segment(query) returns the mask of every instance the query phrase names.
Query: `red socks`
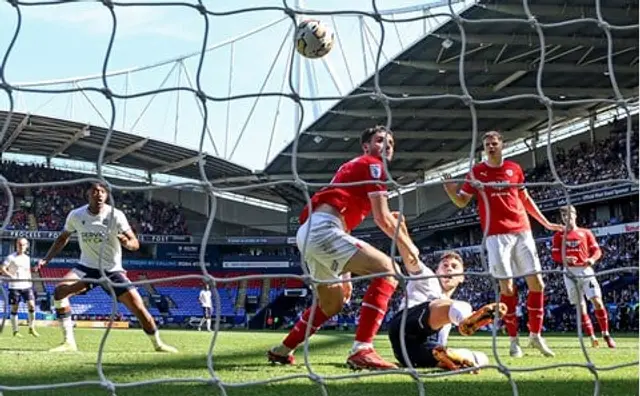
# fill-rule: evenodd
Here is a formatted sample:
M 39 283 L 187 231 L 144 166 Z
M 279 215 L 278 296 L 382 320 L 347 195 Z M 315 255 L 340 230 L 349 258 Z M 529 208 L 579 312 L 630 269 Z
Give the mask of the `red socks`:
M 542 330 L 543 321 L 544 313 L 544 292 L 533 291 L 529 290 L 527 297 L 528 323 L 529 331 L 535 334 L 540 334 Z
M 290 349 L 295 349 L 300 343 L 304 342 L 307 325 L 311 312 L 311 306 L 305 310 L 300 318 L 283 341 L 283 345 Z M 317 305 L 313 319 L 312 326 L 310 330 L 309 336 L 313 335 L 329 318 Z
M 388 307 L 388 303 L 395 290 L 396 285 L 383 278 L 375 278 L 371 282 L 363 299 L 358 326 L 356 330 L 355 341 L 362 343 L 371 343 L 380 328 Z
M 602 309 L 600 310 L 596 309 L 595 312 L 595 316 L 598 322 L 600 329 L 603 334 L 608 334 L 609 330 L 608 325 L 608 315 L 606 309 Z
M 510 296 L 503 294 L 500 295 L 500 302 L 504 303 L 507 307 L 507 313 L 503 317 L 503 321 L 505 325 L 507 332 L 510 337 L 516 337 L 518 333 L 518 320 L 516 314 L 516 307 L 518 300 L 517 290 L 513 295 Z
M 592 323 L 588 314 L 581 314 L 582 328 L 585 335 L 589 337 L 593 337 L 594 333 L 594 329 Z

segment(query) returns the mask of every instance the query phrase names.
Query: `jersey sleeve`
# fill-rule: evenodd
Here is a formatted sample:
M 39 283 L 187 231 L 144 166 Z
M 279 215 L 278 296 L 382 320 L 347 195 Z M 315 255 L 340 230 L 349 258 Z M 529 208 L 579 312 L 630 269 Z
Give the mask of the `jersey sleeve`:
M 552 257 L 553 261 L 557 263 L 561 263 L 563 262 L 562 257 L 562 248 L 563 234 L 558 232 L 556 232 L 553 237 L 552 242 Z
M 76 231 L 77 231 L 77 226 L 76 224 L 77 220 L 74 211 L 71 211 L 67 216 L 64 226 L 63 230 L 72 233 Z
M 130 230 L 131 230 L 131 228 L 126 216 L 122 211 L 118 210 L 115 213 L 115 215 L 116 225 L 118 233 L 124 233 Z
M 586 230 L 586 241 L 588 249 L 590 256 L 594 255 L 601 250 L 599 245 L 592 231 L 590 230 Z
M 360 171 L 363 181 L 378 181 L 387 182 L 387 176 L 382 162 L 378 160 L 363 162 L 360 164 Z M 374 195 L 384 193 L 387 191 L 387 186 L 383 183 L 372 183 L 364 185 L 364 187 L 369 195 Z
M 465 181 L 461 188 L 460 187 L 460 192 L 464 194 L 473 196 L 477 193 L 477 189 L 471 183 L 473 173 L 473 169 L 469 171 L 465 177 Z

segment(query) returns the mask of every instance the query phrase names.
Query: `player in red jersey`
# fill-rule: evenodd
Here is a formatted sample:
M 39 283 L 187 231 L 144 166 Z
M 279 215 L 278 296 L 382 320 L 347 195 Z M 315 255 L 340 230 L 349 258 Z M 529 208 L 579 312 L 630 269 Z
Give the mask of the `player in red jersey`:
M 314 312 L 309 334 L 315 333 L 327 320 L 341 311 L 345 301 L 349 299 L 351 287 L 349 282 L 340 277 L 351 273 L 362 275 L 385 273 L 386 277 L 378 277 L 372 280 L 363 299 L 353 347 L 347 360 L 347 365 L 353 369 L 391 369 L 397 366 L 382 359 L 373 348 L 373 340 L 383 320 L 388 307 L 388 303 L 397 285 L 393 260 L 384 253 L 367 243 L 348 234 L 371 213 L 376 224 L 385 234 L 393 238 L 398 218 L 389 210 L 385 183 L 387 176 L 384 169 L 382 156 L 391 161 L 394 151 L 394 141 L 392 132 L 381 126 L 366 129 L 361 136 L 362 155 L 342 164 L 329 185 L 316 193 L 311 200 L 311 208 L 305 206 L 300 217 L 300 227 L 297 233 L 297 243 L 313 279 L 336 282 L 314 284 L 318 297 L 318 309 Z M 311 313 L 310 307 L 304 313 L 281 344 L 267 352 L 270 363 L 294 364 L 293 350 L 303 342 Z M 403 257 L 408 268 L 418 268 L 419 252 L 410 239 L 405 228 L 401 228 L 397 240 L 399 250 L 403 251 Z M 375 181 L 383 183 L 371 183 L 352 186 L 336 186 L 332 184 L 358 182 Z
M 484 183 L 501 183 L 520 184 L 524 183 L 524 173 L 518 164 L 509 160 L 502 160 L 503 139 L 501 134 L 495 131 L 485 133 L 482 139 L 487 160 L 474 166 L 467 175 L 467 180 L 459 190 L 457 183 L 445 182 L 444 187 L 449 197 L 456 206 L 463 208 L 476 196 L 480 222 L 487 235 L 486 242 L 489 269 L 492 275 L 499 280 L 501 296 L 499 300 L 507 305 L 507 313 L 503 319 L 511 340 L 510 353 L 511 357 L 521 357 L 523 353 L 519 343 L 517 318 L 515 314 L 518 301 L 518 295 L 513 281 L 514 277 L 524 276 L 528 286 L 527 304 L 530 347 L 537 348 L 544 356 L 555 356 L 541 336 L 544 311 L 544 284 L 540 272 L 541 268 L 534 239 L 532 235 L 528 214 L 534 218 L 545 228 L 552 231 L 558 231 L 564 228 L 560 225 L 551 223 L 541 212 L 524 187 L 512 185 L 499 187 L 490 186 L 476 187 L 471 179 Z M 445 175 L 445 179 L 450 179 L 450 175 Z
M 592 232 L 588 229 L 578 227 L 576 223 L 576 208 L 570 205 L 560 208 L 561 217 L 567 228 L 566 239 L 564 231 L 555 233 L 552 242 L 552 257 L 554 262 L 567 265 L 567 270 L 578 277 L 574 281 L 565 275 L 564 280 L 569 300 L 572 305 L 580 304 L 582 328 L 585 334 L 590 337 L 593 347 L 598 347 L 598 341 L 594 333 L 594 329 L 588 313 L 584 297 L 592 301 L 595 308 L 595 315 L 601 330 L 603 337 L 609 348 L 616 348 L 615 342 L 609 333 L 607 311 L 603 303 L 600 286 L 594 274 L 593 266 L 602 256 L 602 252 Z M 562 258 L 562 250 L 563 240 L 565 247 L 565 259 Z

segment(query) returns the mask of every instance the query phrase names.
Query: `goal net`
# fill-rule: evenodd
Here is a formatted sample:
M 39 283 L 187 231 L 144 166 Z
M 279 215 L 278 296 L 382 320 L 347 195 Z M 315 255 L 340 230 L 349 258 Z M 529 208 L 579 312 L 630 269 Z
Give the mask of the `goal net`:
M 304 368 L 298 374 L 242 383 L 225 382 L 216 372 L 214 348 L 221 327 L 220 300 L 216 286 L 228 282 L 252 279 L 294 277 L 310 285 L 319 284 L 302 264 L 303 275 L 277 274 L 218 278 L 211 275 L 205 265 L 206 245 L 212 234 L 219 193 L 231 192 L 241 194 L 246 190 L 287 184 L 301 190 L 309 203 L 312 194 L 321 184 L 308 181 L 298 169 L 299 143 L 309 108 L 305 104 L 344 98 L 318 96 L 308 97 L 295 90 L 300 87 L 290 73 L 287 83 L 291 91 L 249 93 L 240 95 L 217 95 L 204 91 L 201 73 L 207 61 L 207 39 L 221 17 L 262 12 L 278 12 L 289 18 L 294 28 L 303 16 L 321 19 L 347 15 L 367 19 L 379 27 L 380 42 L 375 43 L 373 74 L 369 89 L 357 90 L 343 97 L 351 100 L 370 98 L 382 111 L 364 112 L 362 117 L 371 117 L 373 125 L 384 124 L 393 131 L 397 119 L 394 115 L 408 110 L 402 105 L 423 104 L 409 111 L 427 112 L 431 103 L 454 100 L 464 105 L 470 116 L 469 155 L 464 161 L 467 168 L 476 162 L 477 149 L 487 124 L 482 116 L 486 106 L 504 105 L 504 117 L 512 117 L 512 103 L 518 100 L 528 100 L 542 107 L 547 123 L 538 140 L 546 145 L 547 157 L 553 180 L 524 184 L 533 188 L 546 187 L 560 190 L 567 205 L 572 203 L 572 192 L 605 185 L 638 186 L 638 164 L 633 162 L 632 142 L 634 128 L 631 117 L 637 113 L 637 85 L 631 89 L 618 76 L 616 59 L 623 54 L 636 54 L 625 67 L 638 67 L 637 46 L 628 49 L 629 35 L 637 37 L 638 24 L 618 24 L 608 19 L 605 10 L 613 10 L 616 17 L 637 11 L 637 4 L 618 2 L 614 5 L 600 0 L 567 2 L 559 8 L 540 1 L 480 1 L 472 6 L 477 12 L 462 13 L 453 8 L 456 2 L 451 1 L 438 13 L 428 13 L 403 19 L 387 17 L 376 0 L 372 0 L 368 11 L 344 9 L 321 11 L 295 8 L 286 1 L 277 6 L 251 7 L 219 11 L 209 2 L 176 3 L 150 2 L 131 3 L 105 0 L 101 2 L 111 19 L 110 32 L 106 41 L 100 82 L 93 85 L 64 89 L 16 84 L 7 72 L 12 66 L 12 55 L 17 51 L 28 22 L 22 15 L 26 8 L 60 6 L 64 1 L 9 1 L 15 24 L 9 36 L 1 38 L 8 41 L 0 66 L 0 92 L 7 98 L 7 113 L 0 125 L 0 144 L 12 139 L 11 128 L 16 122 L 17 97 L 20 92 L 53 95 L 75 92 L 99 96 L 109 103 L 108 131 L 101 145 L 100 155 L 96 159 L 97 175 L 81 179 L 48 183 L 27 182 L 0 177 L 7 205 L 2 222 L 2 230 L 7 231 L 18 203 L 13 200 L 12 189 L 70 185 L 102 180 L 113 190 L 144 191 L 155 187 L 118 185 L 107 181 L 103 171 L 119 108 L 116 101 L 144 97 L 163 92 L 180 91 L 192 93 L 201 104 L 203 122 L 199 140 L 200 155 L 208 138 L 209 115 L 206 102 L 226 102 L 263 96 L 278 97 L 294 102 L 301 115 L 292 146 L 290 178 L 236 187 L 222 187 L 208 179 L 204 161 L 196 162 L 202 180 L 172 184 L 168 187 L 198 186 L 209 194 L 212 204 L 204 231 L 200 253 L 201 275 L 185 275 L 182 279 L 200 279 L 211 286 L 214 299 L 214 335 L 209 349 L 206 363 L 210 377 L 153 379 L 137 382 L 116 382 L 106 375 L 103 366 L 104 349 L 110 334 L 110 328 L 105 331 L 97 353 L 97 373 L 100 380 L 63 383 L 42 383 L 11 387 L 0 382 L 0 391 L 59 390 L 63 395 L 65 388 L 89 385 L 102 387 L 116 395 L 119 389 L 173 382 L 199 382 L 214 385 L 223 395 L 233 386 L 256 386 L 306 377 L 317 383 L 323 394 L 329 394 L 327 382 L 352 378 L 401 374 L 416 382 L 418 395 L 426 394 L 428 378 L 464 374 L 474 369 L 451 372 L 425 372 L 412 367 L 384 372 L 346 372 L 338 376 L 321 375 L 311 362 L 308 336 L 304 345 Z M 110 83 L 107 74 L 112 68 L 110 57 L 119 38 L 119 10 L 128 7 L 143 9 L 159 7 L 186 10 L 200 16 L 204 35 L 192 86 L 175 86 L 140 92 L 126 92 Z M 618 118 L 625 120 L 625 176 L 582 184 L 564 177 L 554 163 L 553 140 L 559 113 L 566 118 L 580 118 L 599 105 L 598 111 L 617 111 Z M 443 84 L 438 87 L 410 92 L 415 87 L 407 86 L 407 94 L 398 94 L 403 87 L 392 89 L 382 85 L 380 72 L 384 65 L 383 45 L 393 33 L 388 26 L 433 18 L 450 19 L 458 30 L 440 37 L 444 49 L 457 44 L 460 51 L 446 64 L 438 61 L 430 62 L 401 60 L 395 62 L 419 70 L 458 71 L 457 83 L 453 90 Z M 577 329 L 584 360 L 570 363 L 556 363 L 527 367 L 510 367 L 500 358 L 496 341 L 499 329 L 492 328 L 493 341 L 491 363 L 483 370 L 498 370 L 509 383 L 513 394 L 518 395 L 518 385 L 512 374 L 521 371 L 553 370 L 568 367 L 584 368 L 593 374 L 595 396 L 601 394 L 600 372 L 638 365 L 637 361 L 602 367 L 593 363 L 582 333 L 579 311 L 576 311 Z M 571 72 L 566 63 L 559 65 L 554 61 L 570 54 L 583 54 L 575 67 L 595 68 L 604 66 L 601 71 L 609 81 L 610 95 L 562 95 L 563 81 L 552 81 L 553 86 L 546 85 L 545 74 L 548 70 Z M 503 66 L 504 48 L 524 40 L 529 41 L 530 53 L 536 53 L 536 60 L 522 65 L 522 70 Z M 467 82 L 483 70 L 497 70 L 505 74 L 500 84 L 484 87 L 482 99 Z M 503 49 L 494 60 L 483 65 L 467 59 L 472 52 L 480 51 L 476 35 L 483 30 L 485 44 Z M 489 273 L 484 252 L 481 248 L 482 271 L 465 271 L 466 277 L 483 277 L 489 279 L 499 302 L 498 282 Z M 505 88 L 525 75 L 534 76 L 533 89 L 527 93 Z M 394 178 L 393 166 L 384 161 L 387 188 L 396 192 L 408 187 Z M 414 182 L 410 187 L 414 189 L 427 188 L 444 183 L 437 175 Z M 114 302 L 110 322 L 114 321 L 117 309 L 113 282 L 107 278 L 103 268 L 102 278 L 91 281 L 108 285 Z M 574 282 L 578 279 L 564 268 L 542 270 L 545 276 L 569 276 Z M 636 266 L 610 269 L 596 273 L 598 277 L 623 272 L 638 272 Z M 511 35 L 508 29 L 515 26 L 529 28 L 528 35 Z M 418 278 L 397 273 L 404 295 L 407 282 Z M 563 28 L 583 26 L 585 34 L 575 27 L 571 36 L 562 37 Z M 3 287 L 4 310 L 3 323 L 8 315 L 8 298 Z M 604 55 L 589 56 L 595 46 L 604 49 Z M 399 211 L 404 211 L 403 194 L 398 194 Z M 138 286 L 167 279 L 133 282 Z M 290 63 L 299 56 L 291 46 Z M 391 245 L 390 256 L 397 256 L 395 241 Z M 370 279 L 377 276 L 354 277 L 354 281 Z M 338 37 L 338 44 L 348 41 L 350 37 Z M 598 28 L 600 37 L 593 37 L 592 30 Z M 491 11 L 479 19 L 480 10 Z M 558 8 L 563 15 L 549 15 Z M 490 119 L 495 120 L 501 117 L 494 112 Z M 317 296 L 314 292 L 312 304 L 317 305 Z M 488 89 L 496 93 L 486 99 Z M 43 281 L 61 281 L 46 277 Z M 346 116 L 359 116 L 356 111 Z M 452 179 L 463 183 L 464 178 Z

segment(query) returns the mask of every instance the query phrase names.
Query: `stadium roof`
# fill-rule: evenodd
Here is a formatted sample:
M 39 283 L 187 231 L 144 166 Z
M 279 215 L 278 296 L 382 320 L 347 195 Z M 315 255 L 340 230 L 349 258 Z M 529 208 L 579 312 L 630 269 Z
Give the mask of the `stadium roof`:
M 0 143 L 0 152 L 4 152 L 43 156 L 49 158 L 71 159 L 95 163 L 98 159 L 101 148 L 108 132 L 106 128 L 32 114 L 17 113 L 13 112 L 8 129 Z M 198 163 L 201 159 L 205 161 L 205 172 L 209 179 L 246 176 L 252 174 L 251 170 L 220 158 L 205 154 L 200 156 L 198 151 L 168 143 L 114 130 L 106 151 L 104 163 L 142 170 L 154 174 L 165 174 L 192 179 L 201 179 Z M 242 193 L 281 203 L 288 202 L 282 197 L 290 192 L 279 188 L 252 189 Z M 0 129 L 4 126 L 5 121 L 10 114 L 5 111 L 0 111 Z
M 406 99 L 391 102 L 397 153 L 391 167 L 394 178 L 404 184 L 417 180 L 425 172 L 468 155 L 470 151 L 472 122 L 470 109 L 458 98 L 423 98 L 429 95 L 462 94 L 459 78 L 459 61 L 462 34 L 454 20 L 443 24 L 380 69 L 379 84 L 388 97 Z M 464 64 L 466 86 L 474 99 L 493 99 L 522 94 L 536 94 L 536 76 L 540 59 L 539 37 L 529 23 L 515 23 L 513 19 L 527 20 L 521 0 L 482 0 L 463 11 L 461 17 L 475 22 L 463 24 L 466 41 Z M 207 177 L 218 187 L 237 187 L 292 179 L 291 160 L 292 142 L 260 173 L 210 155 L 198 156 L 198 151 L 114 130 L 105 159 L 112 164 L 199 180 L 198 160 L 204 159 Z M 555 100 L 566 100 L 614 97 L 607 66 L 607 41 L 604 31 L 590 19 L 543 29 L 546 51 L 542 87 L 546 95 Z M 347 96 L 300 134 L 298 152 L 298 173 L 308 182 L 327 182 L 341 163 L 360 152 L 358 137 L 362 130 L 376 124 L 386 124 L 386 114 L 382 105 L 371 96 L 355 98 Z M 1 151 L 95 162 L 107 132 L 105 128 L 35 115 L 14 113 L 9 129 L 0 143 Z M 638 2 L 631 0 L 601 0 L 603 18 L 613 26 L 636 25 L 630 29 L 613 29 L 613 65 L 617 82 L 625 98 L 638 97 Z M 497 129 L 503 132 L 507 142 L 531 136 L 547 122 L 547 109 L 535 98 L 513 97 L 506 102 L 476 104 L 478 130 Z M 582 18 L 596 18 L 595 0 L 529 0 L 529 7 L 539 22 L 552 23 Z M 303 203 L 304 199 L 300 191 L 289 183 L 244 190 L 240 193 L 280 203 Z M 586 116 L 609 103 L 601 102 L 554 106 L 555 122 Z M 372 92 L 375 80 L 371 77 L 353 91 L 351 95 Z M 0 112 L 0 127 L 8 113 Z M 474 23 L 482 19 L 494 21 Z M 494 19 L 506 19 L 498 23 Z
M 450 94 L 462 95 L 459 79 L 459 55 L 461 51 L 461 33 L 455 21 L 448 21 L 399 55 L 380 70 L 378 83 L 387 95 L 405 101 L 391 101 L 392 127 L 396 136 L 396 153 L 391 169 L 396 179 L 404 184 L 416 180 L 421 173 L 469 155 L 471 140 L 472 121 L 470 109 L 458 98 L 417 99 L 418 96 Z M 540 59 L 540 46 L 537 31 L 528 23 L 517 23 L 512 20 L 496 23 L 496 19 L 527 19 L 521 0 L 480 1 L 463 11 L 460 16 L 470 20 L 495 19 L 485 23 L 465 23 L 466 49 L 464 60 L 465 82 L 470 93 L 476 99 L 493 99 L 522 94 L 536 94 L 536 76 Z M 546 51 L 542 85 L 545 94 L 555 101 L 614 97 L 607 66 L 607 40 L 604 32 L 594 21 L 584 21 L 544 29 Z M 300 134 L 298 150 L 298 171 L 305 180 L 313 182 L 327 182 L 341 163 L 361 152 L 358 137 L 362 130 L 376 124 L 386 124 L 386 114 L 382 104 L 369 97 L 345 98 Z M 603 18 L 611 25 L 636 25 L 631 29 L 611 31 L 613 42 L 613 63 L 616 80 L 625 98 L 638 96 L 638 2 L 629 0 L 601 1 Z M 548 122 L 547 109 L 536 98 L 513 98 L 506 102 L 477 104 L 478 131 L 494 129 L 502 131 L 508 141 L 531 136 Z M 591 0 L 538 0 L 529 2 L 530 9 L 540 23 L 553 23 L 581 17 L 596 18 L 595 2 Z M 601 102 L 554 106 L 554 122 L 589 116 L 592 111 L 612 104 Z M 275 179 L 291 176 L 292 142 L 270 163 L 265 172 Z M 373 91 L 374 81 L 372 76 L 351 94 L 367 93 Z

